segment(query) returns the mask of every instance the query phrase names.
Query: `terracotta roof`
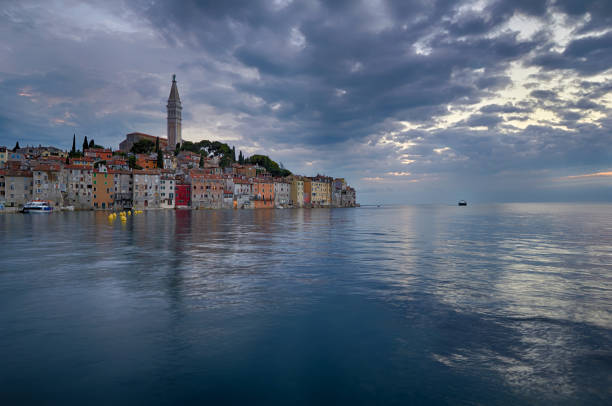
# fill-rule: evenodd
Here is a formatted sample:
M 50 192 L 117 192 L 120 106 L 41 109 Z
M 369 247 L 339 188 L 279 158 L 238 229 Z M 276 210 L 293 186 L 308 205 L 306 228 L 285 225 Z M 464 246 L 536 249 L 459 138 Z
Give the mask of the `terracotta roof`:
M 92 166 L 87 165 L 69 164 L 71 165 L 65 165 L 64 168 L 67 169 L 88 170 L 92 170 Z
M 156 170 L 140 170 L 134 169 L 133 172 L 134 174 L 145 175 L 160 175 L 160 172 Z
M 32 169 L 35 171 L 59 171 L 61 170 L 61 166 L 57 164 L 38 164 Z
M 5 174 L 5 176 L 14 177 L 32 177 L 32 173 L 31 171 L 21 170 L 8 170 Z

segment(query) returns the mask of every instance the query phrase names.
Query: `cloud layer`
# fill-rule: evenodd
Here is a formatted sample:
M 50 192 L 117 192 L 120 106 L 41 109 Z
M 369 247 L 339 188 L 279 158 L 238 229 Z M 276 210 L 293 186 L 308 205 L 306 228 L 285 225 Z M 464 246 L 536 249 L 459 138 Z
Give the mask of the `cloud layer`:
M 184 137 L 193 140 L 204 138 L 226 141 L 249 153 L 267 153 L 294 171 L 312 174 L 319 172 L 344 176 L 361 191 L 361 202 L 444 202 L 464 198 L 479 201 L 609 199 L 610 179 L 602 176 L 581 184 L 575 174 L 605 172 L 612 167 L 612 28 L 612 6 L 607 1 L 329 1 L 260 0 L 247 2 L 165 1 L 106 2 L 102 4 L 65 1 L 3 3 L 0 13 L 0 51 L 8 57 L 0 59 L 0 97 L 5 107 L 0 113 L 0 143 L 11 146 L 15 141 L 69 146 L 73 131 L 107 145 L 117 145 L 125 133 L 136 130 L 164 135 L 165 106 L 171 74 L 176 72 L 184 108 Z

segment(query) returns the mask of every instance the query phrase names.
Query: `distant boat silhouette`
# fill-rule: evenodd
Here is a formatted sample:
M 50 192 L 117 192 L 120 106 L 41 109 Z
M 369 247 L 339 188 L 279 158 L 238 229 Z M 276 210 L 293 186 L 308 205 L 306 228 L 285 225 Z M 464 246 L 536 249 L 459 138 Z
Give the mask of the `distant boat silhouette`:
M 465 200 L 461 200 L 458 202 L 458 206 L 467 206 L 467 202 Z

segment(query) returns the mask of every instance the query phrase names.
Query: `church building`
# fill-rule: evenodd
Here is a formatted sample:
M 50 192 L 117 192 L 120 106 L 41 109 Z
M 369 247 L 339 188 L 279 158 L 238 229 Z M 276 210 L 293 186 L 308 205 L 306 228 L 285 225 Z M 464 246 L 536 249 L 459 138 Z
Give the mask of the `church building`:
M 176 81 L 176 75 L 173 75 L 173 77 L 170 94 L 168 99 L 167 110 L 167 129 L 168 149 L 175 150 L 177 144 L 182 144 L 181 128 L 182 116 L 182 107 Z

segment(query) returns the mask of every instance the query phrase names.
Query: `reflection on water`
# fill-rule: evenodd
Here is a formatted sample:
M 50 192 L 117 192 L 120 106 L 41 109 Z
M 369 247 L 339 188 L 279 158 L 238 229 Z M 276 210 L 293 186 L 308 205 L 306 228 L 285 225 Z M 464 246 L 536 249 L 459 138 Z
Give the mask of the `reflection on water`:
M 85 397 L 95 403 L 126 401 L 170 403 L 206 400 L 213 402 L 355 403 L 394 402 L 473 403 L 494 404 L 547 402 L 606 404 L 612 395 L 612 226 L 611 205 L 534 205 L 518 204 L 466 207 L 423 206 L 350 209 L 230 211 L 158 211 L 132 217 L 124 224 L 108 221 L 104 212 L 58 213 L 48 216 L 0 215 L 0 307 L 0 353 L 5 365 L 0 374 L 0 394 L 11 403 L 64 402 Z

